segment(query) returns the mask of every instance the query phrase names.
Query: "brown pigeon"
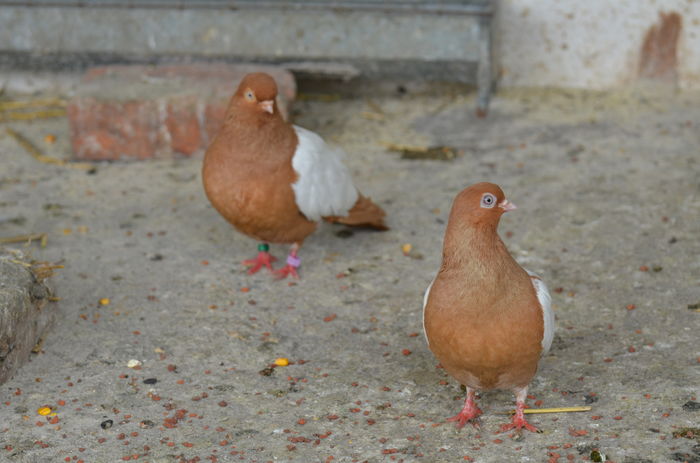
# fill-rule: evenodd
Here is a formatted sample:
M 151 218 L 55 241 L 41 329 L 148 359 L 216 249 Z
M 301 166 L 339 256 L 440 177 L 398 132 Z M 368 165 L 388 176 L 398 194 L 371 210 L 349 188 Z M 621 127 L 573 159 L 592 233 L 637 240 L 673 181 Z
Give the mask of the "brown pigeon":
M 442 262 L 439 272 L 425 293 L 423 323 L 429 347 L 446 371 L 467 388 L 467 397 L 462 412 L 447 420 L 457 422 L 458 427 L 476 419 L 483 412 L 474 404 L 476 390 L 503 389 L 513 390 L 516 397 L 516 412 L 511 423 L 502 426 L 502 430 L 517 429 L 538 430 L 524 419 L 524 411 L 528 385 L 536 373 L 539 359 L 551 346 L 554 330 L 554 317 L 551 307 L 551 299 L 546 286 L 539 277 L 523 269 L 512 257 L 497 233 L 497 227 L 502 214 L 515 208 L 496 184 L 479 183 L 462 190 L 454 201 L 445 233 Z
M 242 262 L 252 267 L 248 273 L 255 273 L 264 265 L 271 271 L 273 258 L 269 253 L 269 243 L 291 243 L 291 249 L 284 267 L 275 272 L 281 278 L 291 275 L 296 277 L 300 261 L 297 253 L 305 238 L 315 231 L 319 220 L 384 230 L 388 229 L 384 222 L 385 212 L 368 198 L 360 194 L 354 185 L 349 171 L 342 161 L 344 153 L 340 149 L 329 146 L 316 133 L 288 123 L 282 117 L 276 105 L 277 87 L 272 77 L 263 73 L 253 73 L 244 77 L 230 102 L 223 126 L 207 150 L 204 158 L 202 174 L 206 195 L 216 210 L 239 231 L 262 242 L 258 247 L 258 257 Z

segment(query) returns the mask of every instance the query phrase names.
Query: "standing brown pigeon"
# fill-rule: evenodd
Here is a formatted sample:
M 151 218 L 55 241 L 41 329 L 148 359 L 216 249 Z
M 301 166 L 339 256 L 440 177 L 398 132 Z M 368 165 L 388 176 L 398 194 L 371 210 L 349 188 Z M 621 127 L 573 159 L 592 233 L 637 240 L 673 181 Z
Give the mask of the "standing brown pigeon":
M 271 263 L 274 259 L 269 253 L 269 243 L 291 243 L 291 248 L 285 266 L 275 272 L 281 278 L 291 275 L 296 277 L 300 261 L 297 253 L 305 238 L 315 230 L 319 220 L 384 230 L 388 229 L 384 222 L 385 212 L 368 198 L 361 195 L 353 184 L 349 171 L 342 162 L 343 152 L 326 144 L 321 137 L 310 131 L 285 122 L 276 106 L 277 86 L 272 77 L 263 73 L 253 73 L 244 77 L 230 102 L 223 126 L 206 151 L 202 173 L 205 192 L 215 209 L 239 231 L 260 241 L 257 258 L 244 261 L 245 265 L 252 266 L 248 273 L 256 273 L 263 265 L 272 271 Z
M 517 429 L 538 430 L 526 421 L 523 412 L 529 384 L 536 372 L 540 357 L 549 350 L 553 339 L 554 321 L 550 296 L 546 286 L 539 277 L 523 269 L 512 257 L 497 233 L 497 227 L 502 214 L 515 208 L 496 184 L 478 183 L 465 189 L 458 194 L 453 204 L 445 235 L 441 268 L 424 295 L 424 330 L 431 350 L 448 373 L 467 387 L 467 396 L 462 412 L 447 420 L 456 421 L 459 428 L 483 413 L 475 404 L 475 390 L 511 389 L 516 395 L 516 412 L 511 423 L 502 426 L 502 430 Z

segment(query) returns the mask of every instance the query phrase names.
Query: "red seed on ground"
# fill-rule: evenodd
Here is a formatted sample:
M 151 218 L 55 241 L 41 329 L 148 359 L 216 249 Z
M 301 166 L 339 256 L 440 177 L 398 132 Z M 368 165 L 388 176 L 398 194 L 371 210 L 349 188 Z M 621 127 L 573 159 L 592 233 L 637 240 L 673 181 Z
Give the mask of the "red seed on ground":
M 615 420 L 621 420 L 624 418 L 621 416 L 616 416 L 612 418 Z
M 628 304 L 626 307 L 626 309 L 631 311 L 632 310 L 636 309 L 636 305 L 634 304 Z
M 331 314 L 331 315 L 324 317 L 323 320 L 325 322 L 330 322 L 336 319 L 337 317 L 337 315 L 335 314 Z
M 403 355 L 406 356 L 410 355 L 413 352 L 408 349 L 403 349 L 402 352 Z

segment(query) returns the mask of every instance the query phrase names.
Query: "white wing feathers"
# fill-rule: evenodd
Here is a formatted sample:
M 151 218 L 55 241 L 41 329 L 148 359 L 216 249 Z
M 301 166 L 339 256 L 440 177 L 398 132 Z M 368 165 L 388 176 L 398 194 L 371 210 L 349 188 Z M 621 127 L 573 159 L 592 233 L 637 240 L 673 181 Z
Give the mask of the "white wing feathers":
M 544 329 L 544 333 L 542 341 L 543 350 L 542 355 L 546 354 L 549 350 L 553 341 L 555 320 L 553 311 L 551 307 L 551 297 L 546 284 L 542 281 L 538 275 L 526 269 L 527 272 L 530 276 L 539 302 L 543 311 Z
M 429 285 L 425 291 L 423 301 L 423 311 L 422 322 L 424 334 L 424 336 L 429 347 L 429 341 L 425 327 L 425 308 L 426 308 L 430 292 L 431 289 L 433 284 L 434 284 L 435 278 L 434 278 Z
M 300 210 L 309 220 L 316 221 L 320 220 L 322 216 L 345 216 L 358 199 L 358 192 L 354 185 L 349 171 L 343 163 L 344 152 L 339 148 L 328 146 L 320 136 L 309 130 L 293 125 L 299 142 L 292 160 L 293 169 L 298 175 L 298 180 L 292 184 L 296 202 Z

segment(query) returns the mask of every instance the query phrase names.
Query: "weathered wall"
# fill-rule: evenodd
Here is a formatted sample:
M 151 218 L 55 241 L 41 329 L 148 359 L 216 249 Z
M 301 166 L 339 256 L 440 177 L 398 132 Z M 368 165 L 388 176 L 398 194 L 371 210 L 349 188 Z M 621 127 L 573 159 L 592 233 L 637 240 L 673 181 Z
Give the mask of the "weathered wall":
M 593 0 L 499 0 L 496 39 L 496 52 L 499 62 L 498 70 L 501 86 L 551 86 L 601 89 L 619 87 L 647 79 L 673 83 L 683 88 L 700 88 L 700 2 L 695 0 Z
M 102 63 L 125 57 L 145 59 L 153 54 L 170 57 L 197 55 L 214 59 L 262 59 L 285 62 L 303 59 L 361 61 L 361 72 L 372 73 L 377 61 L 386 64 L 396 59 L 412 60 L 400 73 L 410 78 L 426 77 L 420 65 L 425 59 L 437 64 L 439 78 L 473 81 L 472 68 L 467 73 L 449 72 L 449 66 L 463 60 L 475 60 L 478 55 L 476 19 L 467 17 L 405 14 L 390 16 L 379 13 L 292 12 L 270 9 L 263 14 L 258 10 L 186 10 L 55 8 L 4 7 L 0 8 L 0 59 L 3 51 L 15 60 L 24 55 L 50 60 L 62 54 L 88 53 L 90 59 L 100 58 Z M 700 88 L 700 0 L 493 0 L 498 4 L 494 36 L 500 86 L 549 86 L 600 89 L 620 87 L 647 79 L 669 83 L 684 88 Z

